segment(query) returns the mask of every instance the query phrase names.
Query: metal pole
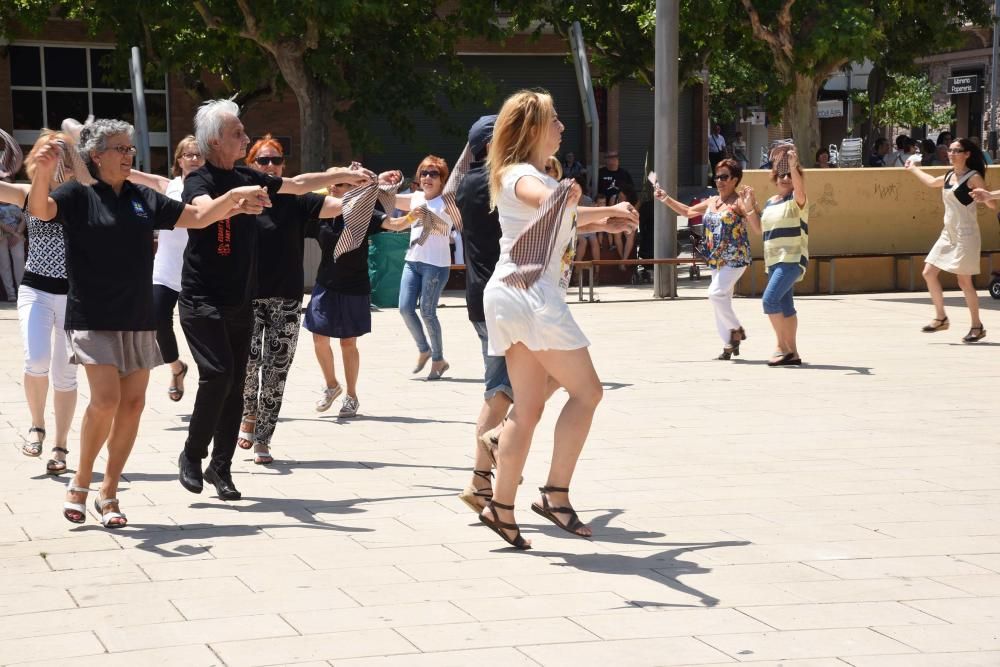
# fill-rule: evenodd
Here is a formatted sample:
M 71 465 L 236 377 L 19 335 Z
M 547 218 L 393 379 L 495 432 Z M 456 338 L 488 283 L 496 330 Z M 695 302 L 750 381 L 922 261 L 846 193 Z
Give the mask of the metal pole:
M 1000 18 L 1000 0 L 995 0 L 993 14 L 992 54 L 991 67 L 990 115 L 988 149 L 992 152 L 994 159 L 997 155 L 997 91 L 998 73 L 997 69 L 998 59 L 998 51 L 1000 51 L 1000 30 L 998 30 L 997 20 Z
M 148 124 L 147 120 L 140 52 L 138 47 L 132 47 L 131 51 L 130 70 L 132 81 L 132 90 L 137 150 L 137 165 L 141 171 L 151 171 L 151 166 Z
M 679 0 L 656 0 L 655 50 L 654 167 L 661 186 L 668 193 L 677 193 L 677 130 L 678 112 Z M 668 207 L 657 204 L 654 208 L 654 258 L 673 258 L 677 256 L 677 225 L 676 216 Z M 677 297 L 676 282 L 676 267 L 672 265 L 654 265 L 654 296 L 660 298 L 673 298 Z
M 594 91 L 585 44 L 580 23 L 575 20 L 570 29 L 570 40 L 585 123 L 590 131 L 590 139 L 591 145 L 588 166 L 588 178 L 589 194 L 596 195 L 597 187 L 599 148 L 599 120 Z

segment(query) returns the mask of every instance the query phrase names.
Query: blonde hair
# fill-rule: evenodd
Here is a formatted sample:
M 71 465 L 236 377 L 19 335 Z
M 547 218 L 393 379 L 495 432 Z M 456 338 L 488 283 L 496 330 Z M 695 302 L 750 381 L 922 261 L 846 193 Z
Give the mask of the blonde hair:
M 555 111 L 551 95 L 546 90 L 520 90 L 506 99 L 495 122 L 490 149 L 486 162 L 489 174 L 490 200 L 491 209 L 495 207 L 502 188 L 502 181 L 505 171 L 513 165 L 529 161 L 535 148 L 555 116 Z
M 551 156 L 546 159 L 545 167 L 552 169 L 550 176 L 556 180 L 562 180 L 563 172 L 561 163 L 556 156 Z
M 33 179 L 36 166 L 36 157 L 41 148 L 53 141 L 61 141 L 66 148 L 61 152 L 62 170 L 67 181 L 74 177 L 71 160 L 66 150 L 74 150 L 75 141 L 71 136 L 64 132 L 43 128 L 32 148 L 24 160 L 25 171 L 29 179 Z M 57 178 L 60 170 L 58 168 L 52 178 Z
M 198 144 L 197 140 L 194 136 L 189 134 L 179 141 L 176 146 L 174 154 L 174 158 L 171 173 L 175 177 L 183 175 L 183 171 L 180 165 L 180 160 L 187 146 L 192 145 L 196 148 L 198 148 Z

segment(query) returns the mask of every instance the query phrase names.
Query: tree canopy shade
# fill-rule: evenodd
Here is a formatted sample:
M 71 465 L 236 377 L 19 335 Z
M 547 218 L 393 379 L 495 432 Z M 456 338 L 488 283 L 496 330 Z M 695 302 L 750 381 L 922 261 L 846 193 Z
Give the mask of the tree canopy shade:
M 343 124 L 357 150 L 372 146 L 367 119 L 379 114 L 402 133 L 412 132 L 409 111 L 419 108 L 442 119 L 440 102 L 456 103 L 480 98 L 489 85 L 464 68 L 455 55 L 456 41 L 463 36 L 504 37 L 491 3 L 470 0 L 415 2 L 404 0 L 163 0 L 139 3 L 134 0 L 7 0 L 0 4 L 0 37 L 8 34 L 13 20 L 29 30 L 39 31 L 53 13 L 84 21 L 94 34 L 113 35 L 125 64 L 127 47 L 138 44 L 144 51 L 149 75 L 178 72 L 188 86 L 208 96 L 202 76 L 207 71 L 218 76 L 226 87 L 248 99 L 260 94 L 278 94 L 287 87 L 298 101 L 303 142 L 301 148 L 303 169 L 316 169 L 332 164 L 332 121 Z

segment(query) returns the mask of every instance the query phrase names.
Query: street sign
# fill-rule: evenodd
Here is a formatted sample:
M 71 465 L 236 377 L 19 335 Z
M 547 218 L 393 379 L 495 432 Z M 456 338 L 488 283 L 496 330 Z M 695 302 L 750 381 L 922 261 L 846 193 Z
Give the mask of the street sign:
M 827 118 L 844 117 L 844 105 L 842 100 L 821 100 L 817 102 L 817 114 L 819 118 Z
M 946 93 L 950 95 L 967 94 L 972 94 L 979 91 L 979 75 L 965 75 L 961 76 L 951 77 L 947 79 Z

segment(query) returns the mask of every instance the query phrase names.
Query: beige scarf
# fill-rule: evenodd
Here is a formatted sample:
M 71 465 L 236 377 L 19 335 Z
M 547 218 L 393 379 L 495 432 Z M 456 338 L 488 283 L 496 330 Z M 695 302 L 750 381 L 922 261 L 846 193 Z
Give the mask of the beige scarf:
M 396 195 L 400 184 L 388 185 L 371 184 L 357 188 L 346 193 L 343 198 L 342 215 L 345 221 L 344 228 L 333 252 L 335 262 L 343 254 L 357 249 L 366 239 L 368 229 L 377 203 L 381 204 L 383 211 L 390 216 L 395 208 Z
M 516 271 L 502 279 L 505 284 L 522 289 L 530 288 L 543 274 L 551 258 L 563 218 L 567 213 L 567 202 L 571 189 L 575 182 L 572 178 L 561 181 L 551 195 L 543 202 L 536 215 L 514 241 L 510 253 L 511 259 L 517 267 Z
M 4 179 L 11 178 L 20 170 L 24 158 L 23 153 L 18 143 L 11 135 L 0 129 L 0 142 L 2 145 L 3 152 L 0 158 L 0 178 Z
M 450 174 L 440 196 L 443 202 L 444 209 L 456 229 L 462 231 L 461 214 L 456 202 L 456 195 L 460 185 L 470 169 L 474 157 L 470 147 L 467 143 L 454 169 Z M 415 220 L 413 227 L 421 226 L 421 235 L 409 245 L 423 245 L 432 233 L 447 236 L 449 232 L 449 226 L 446 220 L 431 210 L 425 203 L 412 210 L 408 217 Z

